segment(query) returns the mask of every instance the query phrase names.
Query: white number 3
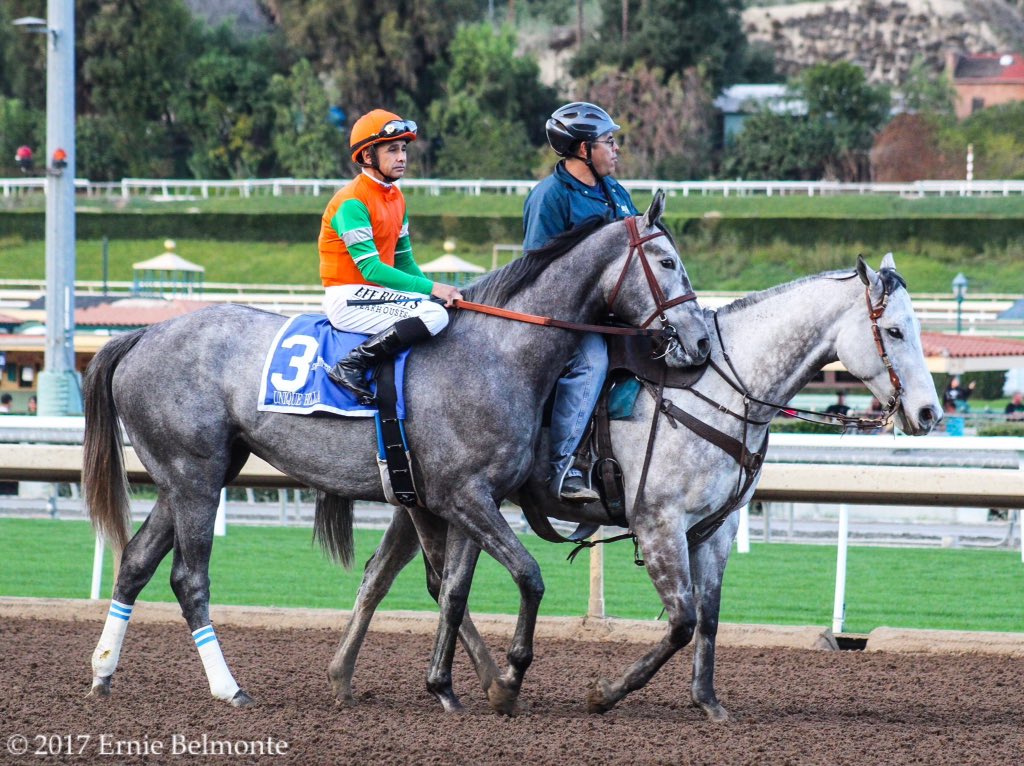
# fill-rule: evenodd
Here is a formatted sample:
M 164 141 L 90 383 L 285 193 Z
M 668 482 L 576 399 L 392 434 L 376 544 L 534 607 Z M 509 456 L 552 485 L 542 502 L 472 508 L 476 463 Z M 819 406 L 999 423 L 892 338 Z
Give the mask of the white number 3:
M 280 373 L 273 373 L 270 378 L 273 386 L 280 391 L 291 392 L 297 391 L 305 385 L 309 375 L 311 364 L 318 350 L 319 345 L 315 338 L 307 335 L 294 335 L 282 341 L 281 347 L 287 349 L 295 347 L 301 347 L 301 353 L 296 353 L 289 361 L 289 366 L 297 371 L 293 379 L 288 379 Z

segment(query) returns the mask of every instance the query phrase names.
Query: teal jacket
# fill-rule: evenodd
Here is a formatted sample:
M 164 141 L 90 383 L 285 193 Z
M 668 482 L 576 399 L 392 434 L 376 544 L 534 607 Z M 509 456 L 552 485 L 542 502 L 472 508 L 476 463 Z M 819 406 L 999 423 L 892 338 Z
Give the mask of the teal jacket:
M 551 238 L 576 226 L 590 218 L 599 217 L 607 221 L 617 220 L 639 214 L 628 191 L 610 176 L 602 179 L 597 186 L 588 186 L 575 178 L 566 170 L 563 161 L 558 163 L 554 172 L 535 187 L 528 196 L 524 208 L 524 251 L 536 249 L 548 242 Z

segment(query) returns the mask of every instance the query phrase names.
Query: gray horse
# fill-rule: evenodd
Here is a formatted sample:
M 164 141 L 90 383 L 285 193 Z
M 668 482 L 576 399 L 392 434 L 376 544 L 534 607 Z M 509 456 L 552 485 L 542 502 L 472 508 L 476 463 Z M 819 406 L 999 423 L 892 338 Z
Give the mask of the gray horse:
M 346 564 L 352 558 L 351 499 L 384 500 L 377 467 L 375 430 L 372 420 L 259 413 L 256 408 L 265 354 L 286 318 L 237 305 L 202 310 L 114 339 L 98 353 L 87 372 L 83 479 L 91 520 L 116 549 L 124 547 L 108 620 L 93 657 L 93 694 L 107 696 L 132 605 L 162 559 L 173 549 L 171 585 L 199 649 L 213 695 L 240 707 L 252 701 L 229 672 L 209 620 L 209 565 L 218 495 L 253 453 L 320 493 L 314 532 L 326 550 Z M 513 492 L 529 475 L 543 404 L 570 354 L 572 335 L 567 331 L 458 311 L 445 335 L 416 349 L 407 366 L 408 437 L 416 455 L 416 484 L 426 506 L 465 534 L 466 544 L 485 550 L 507 568 L 521 591 L 520 613 L 505 675 L 494 675 L 488 691 L 497 710 L 511 710 L 533 655 L 532 640 L 543 584 L 539 567 L 499 514 L 498 501 Z M 574 322 L 595 322 L 611 311 L 628 324 L 660 326 L 668 337 L 669 364 L 685 366 L 703 361 L 710 348 L 709 335 L 680 257 L 659 221 L 665 202 L 660 192 L 642 217 L 577 231 L 485 278 L 465 293 L 467 300 Z M 128 501 L 118 417 L 159 492 L 155 508 L 129 543 Z M 442 609 L 457 626 L 465 600 L 453 591 L 442 598 Z M 444 701 L 452 692 L 443 672 L 431 671 L 431 689 Z
M 919 323 L 890 253 L 876 274 L 860 258 L 855 271 L 825 273 L 753 294 L 709 314 L 713 345 L 710 357 L 712 369 L 689 390 L 666 390 L 674 426 L 657 429 L 647 483 L 639 506 L 633 506 L 653 418 L 657 417 L 654 397 L 641 394 L 631 419 L 612 422 L 611 439 L 624 473 L 628 521 L 639 542 L 649 574 L 668 614 L 668 630 L 664 640 L 616 679 L 595 681 L 586 703 L 591 712 L 606 712 L 630 692 L 642 687 L 681 648 L 695 639 L 691 700 L 713 720 L 727 720 L 728 714 L 715 695 L 713 672 L 722 579 L 739 519 L 731 510 L 749 502 L 760 474 L 759 460 L 745 489 L 740 481 L 743 473 L 735 458 L 722 449 L 729 441 L 712 444 L 685 424 L 687 419 L 670 405 L 744 444 L 753 455 L 767 442 L 767 423 L 824 365 L 839 360 L 883 402 L 887 400 L 899 426 L 906 434 L 926 435 L 941 417 L 936 392 L 922 353 Z M 477 551 L 465 549 L 459 562 L 447 559 L 445 522 L 423 513 L 398 510 L 365 574 L 351 618 L 329 673 L 337 699 L 351 703 L 355 660 L 374 611 L 400 571 L 422 547 L 426 558 L 428 587 L 436 599 L 442 581 L 454 576 L 471 577 Z M 459 635 L 487 690 L 497 669 L 467 613 Z M 600 517 L 599 510 L 549 503 L 547 515 L 571 521 L 592 521 Z M 537 473 L 519 493 L 519 499 L 540 504 L 544 477 Z M 720 527 L 706 526 L 706 537 L 694 533 L 723 510 Z M 752 404 L 745 412 L 744 398 Z

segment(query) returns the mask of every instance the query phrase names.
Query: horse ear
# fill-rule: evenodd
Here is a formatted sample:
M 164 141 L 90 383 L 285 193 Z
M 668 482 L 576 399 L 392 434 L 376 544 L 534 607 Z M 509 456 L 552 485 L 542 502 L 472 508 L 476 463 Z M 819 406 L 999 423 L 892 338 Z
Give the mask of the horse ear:
M 654 197 L 647 211 L 644 213 L 642 221 L 642 229 L 652 228 L 657 224 L 665 210 L 665 193 L 662 189 L 658 189 L 655 193 Z
M 890 250 L 883 258 L 879 269 L 888 269 L 896 271 L 896 267 L 893 254 Z
M 876 280 L 876 275 L 864 259 L 862 255 L 858 255 L 856 270 L 857 275 L 866 286 L 870 286 L 872 282 Z

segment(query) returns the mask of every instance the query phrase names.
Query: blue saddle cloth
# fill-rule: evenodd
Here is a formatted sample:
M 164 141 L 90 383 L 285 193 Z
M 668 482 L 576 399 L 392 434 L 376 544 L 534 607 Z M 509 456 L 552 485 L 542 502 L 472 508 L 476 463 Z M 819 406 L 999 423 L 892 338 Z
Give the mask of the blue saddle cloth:
M 278 333 L 268 351 L 264 366 L 257 409 L 263 411 L 297 414 L 325 412 L 346 416 L 373 417 L 378 409 L 360 404 L 354 395 L 328 378 L 327 373 L 336 363 L 366 339 L 366 335 L 335 330 L 324 314 L 303 314 L 290 318 Z M 398 394 L 397 413 L 400 419 L 405 419 L 404 371 L 408 350 L 400 353 L 395 360 L 395 383 Z

